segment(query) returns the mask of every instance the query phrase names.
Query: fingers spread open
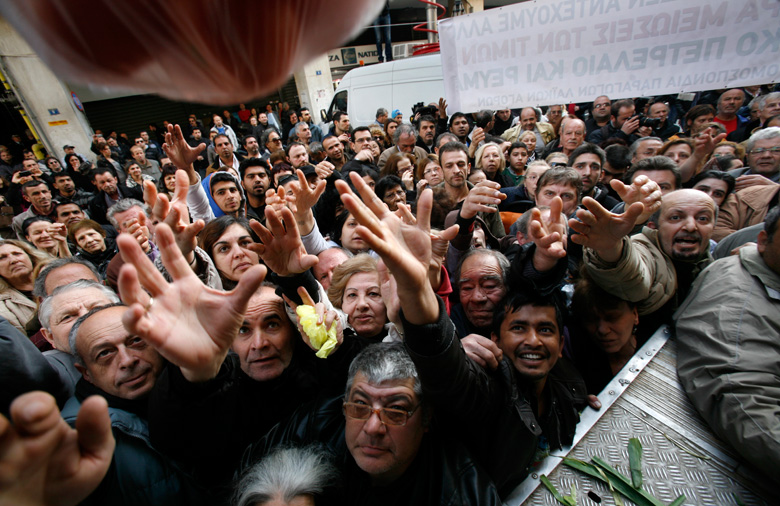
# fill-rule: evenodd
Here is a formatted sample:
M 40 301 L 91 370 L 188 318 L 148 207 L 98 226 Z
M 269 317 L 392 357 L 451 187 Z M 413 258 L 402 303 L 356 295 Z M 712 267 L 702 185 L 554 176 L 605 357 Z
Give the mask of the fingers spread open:
M 158 226 L 156 230 L 158 245 L 162 259 L 162 263 L 166 268 L 173 279 L 176 280 L 189 276 L 195 276 L 186 259 L 185 259 L 175 241 L 172 231 L 167 225 L 163 223 Z
M 161 274 L 143 251 L 135 238 L 128 234 L 120 234 L 117 241 L 123 260 L 128 264 L 134 266 L 137 273 L 137 277 L 143 287 L 150 292 L 152 296 L 160 296 L 167 287 L 167 283 Z

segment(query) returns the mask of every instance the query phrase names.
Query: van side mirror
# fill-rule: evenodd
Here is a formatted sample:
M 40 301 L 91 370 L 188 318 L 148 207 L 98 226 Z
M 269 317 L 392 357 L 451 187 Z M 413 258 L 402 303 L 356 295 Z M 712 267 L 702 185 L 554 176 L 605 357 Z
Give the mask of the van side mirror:
M 324 122 L 329 122 L 330 120 L 325 109 L 321 109 L 320 112 L 321 120 Z

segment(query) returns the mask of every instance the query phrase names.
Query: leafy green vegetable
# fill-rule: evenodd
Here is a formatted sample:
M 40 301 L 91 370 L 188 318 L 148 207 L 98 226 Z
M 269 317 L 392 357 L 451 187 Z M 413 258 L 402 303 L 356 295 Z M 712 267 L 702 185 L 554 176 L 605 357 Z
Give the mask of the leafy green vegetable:
M 572 496 L 562 496 L 555 486 L 553 485 L 545 475 L 541 475 L 540 480 L 551 493 L 552 493 L 556 500 L 565 506 L 576 506 L 576 488 L 572 485 Z
M 637 489 L 641 489 L 642 485 L 642 472 L 641 468 L 642 452 L 642 446 L 640 442 L 637 438 L 630 438 L 628 446 L 628 452 L 631 475 L 632 486 Z

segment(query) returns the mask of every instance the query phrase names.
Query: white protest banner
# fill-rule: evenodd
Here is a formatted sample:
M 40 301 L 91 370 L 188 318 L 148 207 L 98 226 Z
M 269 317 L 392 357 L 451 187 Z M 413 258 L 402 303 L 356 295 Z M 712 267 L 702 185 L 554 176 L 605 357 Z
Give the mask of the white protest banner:
M 535 0 L 444 20 L 439 25 L 444 84 L 450 111 L 469 111 L 591 101 L 600 95 L 618 98 L 661 95 L 777 82 L 780 76 L 780 0 Z

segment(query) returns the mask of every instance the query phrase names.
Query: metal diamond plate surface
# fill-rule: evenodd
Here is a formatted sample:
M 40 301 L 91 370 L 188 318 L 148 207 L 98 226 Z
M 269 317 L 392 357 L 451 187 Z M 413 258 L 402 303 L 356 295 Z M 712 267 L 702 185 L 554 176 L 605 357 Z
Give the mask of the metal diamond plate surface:
M 667 505 L 683 493 L 686 497 L 684 505 L 738 505 L 736 497 L 746 506 L 777 504 L 760 474 L 741 461 L 730 447 L 715 437 L 697 414 L 682 390 L 676 374 L 676 341 L 670 340 L 667 328 L 661 328 L 645 345 L 599 396 L 604 406 L 600 412 L 589 409 L 583 412 L 573 447 L 559 452 L 543 461 L 537 470 L 519 486 L 507 500 L 507 505 L 558 505 L 557 501 L 537 478 L 544 473 L 562 494 L 569 495 L 572 483 L 577 487 L 577 505 L 615 505 L 615 501 L 607 485 L 559 463 L 560 457 L 567 456 L 587 461 L 597 454 L 626 476 L 630 476 L 627 446 L 630 438 L 638 438 L 643 446 L 643 488 Z M 600 504 L 589 497 L 589 491 L 600 497 Z M 624 504 L 634 504 L 624 498 Z

